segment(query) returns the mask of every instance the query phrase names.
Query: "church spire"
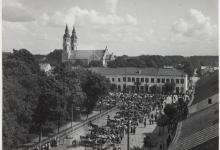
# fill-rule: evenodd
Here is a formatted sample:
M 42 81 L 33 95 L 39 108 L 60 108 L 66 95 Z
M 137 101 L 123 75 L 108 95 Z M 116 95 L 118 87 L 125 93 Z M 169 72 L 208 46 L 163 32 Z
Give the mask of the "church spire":
M 67 25 L 66 23 L 65 34 L 69 34 L 69 30 Z
M 70 37 L 69 30 L 67 24 L 66 25 L 65 32 L 63 38 L 69 38 Z
M 75 28 L 73 25 L 72 35 L 76 33 Z
M 76 33 L 74 25 L 73 28 L 71 38 L 71 50 L 77 50 L 77 38 Z

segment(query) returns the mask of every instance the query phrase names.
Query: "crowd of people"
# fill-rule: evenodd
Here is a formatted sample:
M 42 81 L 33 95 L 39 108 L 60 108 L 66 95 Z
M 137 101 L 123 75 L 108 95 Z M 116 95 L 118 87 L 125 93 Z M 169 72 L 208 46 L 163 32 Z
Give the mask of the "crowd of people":
M 135 134 L 138 126 L 146 127 L 148 123 L 149 125 L 156 123 L 157 119 L 162 112 L 164 107 L 166 103 L 165 102 L 166 96 L 161 95 L 143 94 L 137 94 L 131 93 L 133 94 L 123 93 L 112 93 L 109 97 L 111 104 L 113 97 L 117 101 L 119 108 L 118 112 L 116 112 L 115 116 L 107 116 L 107 122 L 106 126 L 98 127 L 98 125 L 92 124 L 90 121 L 89 126 L 91 126 L 91 132 L 85 136 L 81 136 L 81 144 L 85 146 L 93 147 L 93 149 L 104 149 L 107 147 L 113 147 L 114 150 L 119 149 L 118 144 L 119 146 L 126 133 L 127 134 Z M 90 141 L 88 145 L 88 141 Z M 108 100 L 105 101 L 108 102 Z
M 167 95 L 142 94 L 132 93 L 110 93 L 110 95 L 103 97 L 99 104 L 110 106 L 114 105 L 114 106 L 118 105 L 118 110 L 114 116 L 110 116 L 108 115 L 106 119 L 107 121 L 105 126 L 99 126 L 95 124 L 94 125 L 91 121 L 87 124 L 90 128 L 90 132 L 84 136 L 80 136 L 80 141 L 73 140 L 72 145 L 75 146 L 81 145 L 79 146 L 89 147 L 95 150 L 100 150 L 112 147 L 113 150 L 117 150 L 121 149 L 119 146 L 123 139 L 126 134 L 135 134 L 138 126 L 139 127 L 141 126 L 146 128 L 147 124 L 151 125 L 156 123 L 159 116 L 163 111 L 164 108 L 167 103 Z M 186 101 L 187 99 L 186 95 L 174 95 L 176 96 L 169 96 L 172 97 L 170 103 L 175 103 L 179 96 L 183 96 Z M 45 145 L 44 150 L 49 149 L 48 145 Z M 57 145 L 56 140 L 53 140 L 53 145 Z

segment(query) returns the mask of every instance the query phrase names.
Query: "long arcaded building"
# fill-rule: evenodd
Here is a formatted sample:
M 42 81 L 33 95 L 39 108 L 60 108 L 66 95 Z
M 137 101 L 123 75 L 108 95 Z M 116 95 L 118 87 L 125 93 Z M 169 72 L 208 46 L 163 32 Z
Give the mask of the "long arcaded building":
M 179 93 L 185 93 L 188 89 L 188 75 L 183 72 L 177 69 L 173 68 L 138 68 L 132 67 L 110 68 L 97 67 L 93 68 L 90 68 L 91 71 L 101 74 L 110 80 L 111 83 L 116 85 L 117 89 L 117 91 L 122 91 L 126 90 L 133 91 L 137 90 L 141 92 L 151 92 L 150 87 L 156 84 L 160 89 L 161 93 L 164 89 L 163 86 L 166 82 L 174 82 L 175 84 L 175 88 L 174 92 Z

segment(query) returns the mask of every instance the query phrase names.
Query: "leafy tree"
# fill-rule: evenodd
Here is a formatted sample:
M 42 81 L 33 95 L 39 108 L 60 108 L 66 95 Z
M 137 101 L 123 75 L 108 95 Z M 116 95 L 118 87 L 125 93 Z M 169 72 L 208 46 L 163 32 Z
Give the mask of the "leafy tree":
M 62 50 L 55 49 L 55 50 L 47 55 L 46 56 L 46 63 L 47 61 L 50 65 L 55 66 L 59 66 L 60 63 L 61 65 L 62 59 Z
M 107 94 L 110 87 L 110 82 L 105 77 L 98 74 L 93 73 L 89 71 L 87 75 L 86 82 L 82 82 L 82 88 L 83 90 L 86 94 L 87 98 L 84 103 L 84 105 L 87 111 L 87 114 L 91 112 L 93 109 L 95 105 L 98 100 L 99 97 L 104 95 Z
M 192 64 L 188 61 L 186 62 L 185 63 L 183 67 L 184 72 L 188 74 L 189 77 L 192 77 L 194 73 L 194 68 Z
M 167 124 L 167 116 L 164 114 L 160 114 L 159 119 L 158 117 L 157 124 L 158 126 L 163 128 L 163 134 L 164 132 L 164 128 Z M 160 134 L 160 127 L 159 129 L 159 136 Z
M 150 87 L 150 89 L 151 93 L 155 94 L 160 92 L 160 88 L 155 84 L 154 85 Z
M 32 117 L 31 117 L 34 112 L 33 110 L 36 106 L 38 98 L 39 92 L 39 87 L 37 83 L 38 76 L 42 74 L 38 65 L 35 59 L 31 53 L 24 49 L 18 51 L 14 49 L 12 54 L 8 54 L 3 60 L 3 145 L 4 149 L 10 149 L 14 147 L 18 146 L 28 141 L 29 141 L 31 134 L 28 134 L 30 129 L 30 125 L 32 122 Z
M 173 82 L 166 82 L 164 85 L 164 92 L 167 93 L 173 93 L 173 92 L 175 89 L 175 83 Z
M 178 101 L 177 105 L 178 115 L 178 120 L 180 121 L 187 118 L 188 112 L 188 106 L 187 102 L 184 102 L 183 98 L 179 98 Z
M 87 64 L 81 60 L 77 60 L 72 64 L 75 66 L 88 67 L 88 64 Z
M 151 150 L 151 148 L 155 147 L 157 144 L 157 142 L 155 134 L 151 133 L 149 134 L 147 134 L 144 138 L 144 147 L 149 148 L 149 150 Z
M 110 86 L 110 90 L 113 92 L 115 92 L 117 89 L 117 85 L 115 84 L 111 84 Z
M 164 112 L 167 117 L 168 129 L 171 129 L 169 128 L 173 129 L 177 123 L 178 120 L 177 119 L 178 113 L 176 112 L 178 112 L 176 107 L 175 104 L 167 104 L 164 109 Z
M 89 67 L 103 67 L 102 61 L 98 61 L 94 60 L 89 63 Z

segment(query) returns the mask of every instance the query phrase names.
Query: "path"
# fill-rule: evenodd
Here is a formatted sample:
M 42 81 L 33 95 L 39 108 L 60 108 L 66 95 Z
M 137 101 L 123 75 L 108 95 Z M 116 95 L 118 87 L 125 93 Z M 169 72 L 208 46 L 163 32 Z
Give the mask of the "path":
M 65 139 L 63 143 L 57 147 L 51 148 L 51 150 L 85 150 L 85 147 L 71 147 L 72 141 L 74 139 L 78 141 L 80 140 L 80 136 L 85 134 L 88 133 L 89 129 L 88 125 L 85 126 L 84 126 L 80 128 L 76 131 L 69 135 L 69 136 L 73 138 L 71 139 Z M 96 124 L 99 126 L 103 126 L 107 124 L 107 115 L 109 115 L 111 117 L 115 116 L 115 115 L 118 110 L 117 109 L 105 115 L 97 120 L 96 120 L 91 123 Z

